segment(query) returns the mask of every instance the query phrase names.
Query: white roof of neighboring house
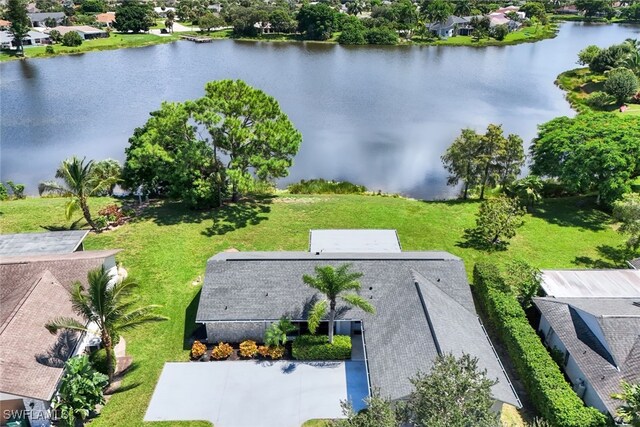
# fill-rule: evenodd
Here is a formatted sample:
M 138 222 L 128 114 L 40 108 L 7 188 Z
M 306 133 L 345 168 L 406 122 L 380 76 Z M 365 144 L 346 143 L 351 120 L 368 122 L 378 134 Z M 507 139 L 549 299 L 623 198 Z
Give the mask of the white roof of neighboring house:
M 310 253 L 400 253 L 401 249 L 396 230 L 345 229 L 340 230 L 311 230 L 310 235 Z
M 171 11 L 175 12 L 176 10 L 175 8 L 171 7 L 165 7 L 164 9 L 161 7 L 154 7 L 154 12 L 159 14 L 161 13 L 165 13 L 169 11 Z
M 29 31 L 27 37 L 24 38 L 26 39 L 39 40 L 44 39 L 48 39 L 50 38 L 48 34 L 44 34 L 40 32 L 36 31 Z M 14 40 L 14 36 L 10 32 L 6 31 L 0 31 L 0 44 L 9 43 Z
M 49 30 L 56 30 L 62 35 L 63 35 L 71 31 L 75 31 L 80 33 L 89 34 L 105 33 L 105 31 L 91 26 L 82 25 L 80 26 L 57 26 Z
M 585 297 L 595 298 L 614 297 L 640 297 L 640 270 L 623 269 L 625 270 L 546 270 L 542 272 L 542 281 L 541 285 L 546 295 L 558 298 Z

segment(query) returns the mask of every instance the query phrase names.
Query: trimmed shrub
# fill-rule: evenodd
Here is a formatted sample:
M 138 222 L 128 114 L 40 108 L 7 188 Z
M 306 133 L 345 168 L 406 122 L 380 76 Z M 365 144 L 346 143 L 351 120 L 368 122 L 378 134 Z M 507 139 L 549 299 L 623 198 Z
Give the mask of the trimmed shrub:
M 191 357 L 194 359 L 198 359 L 204 355 L 206 351 L 206 345 L 197 340 L 193 343 L 191 350 Z
M 295 359 L 302 360 L 343 360 L 351 358 L 351 337 L 343 335 L 335 335 L 333 344 L 328 344 L 328 336 L 322 335 L 318 336 L 314 335 L 302 335 L 294 340 L 292 346 L 292 354 Z
M 25 187 L 23 184 L 16 184 L 12 181 L 7 181 L 7 185 L 11 191 L 12 195 L 12 198 L 17 199 L 23 199 L 27 196 L 24 195 Z
M 240 351 L 239 352 L 242 357 L 252 358 L 253 357 L 258 353 L 258 348 L 255 341 L 250 340 L 246 340 L 241 343 L 239 347 Z
M 387 27 L 376 27 L 368 30 L 365 35 L 366 39 L 369 44 L 380 45 L 393 45 L 397 44 L 398 40 L 398 36 L 396 32 L 392 29 Z
M 107 356 L 106 349 L 102 348 L 91 353 L 89 357 L 90 362 L 94 369 L 101 374 L 108 375 L 108 369 Z M 111 355 L 113 362 L 113 366 L 116 366 L 115 354 L 112 353 Z
M 559 427 L 593 427 L 606 425 L 606 416 L 594 408 L 586 407 L 567 382 L 559 368 L 541 341 L 536 332 L 530 325 L 525 313 L 515 297 L 500 290 L 504 288 L 503 280 L 497 267 L 492 264 L 481 263 L 474 266 L 473 289 L 480 305 L 505 346 L 520 378 L 524 384 L 532 402 L 541 415 L 553 425 Z
M 610 95 L 605 92 L 597 91 L 590 94 L 585 100 L 586 104 L 591 107 L 595 109 L 603 109 L 607 106 L 612 103 L 613 99 Z
M 266 358 L 268 355 L 269 357 L 269 348 L 268 346 L 260 345 L 262 346 L 258 346 L 257 351 L 259 355 Z
M 233 355 L 233 350 L 232 346 L 226 343 L 222 342 L 221 341 L 218 345 L 213 348 L 211 355 L 212 358 L 218 360 L 224 359 L 228 358 L 232 353 Z
M 75 31 L 70 31 L 63 35 L 61 40 L 62 44 L 62 45 L 67 46 L 74 47 L 79 46 L 82 44 L 83 40 L 79 33 Z
M 268 356 L 275 360 L 280 359 L 284 356 L 285 352 L 285 347 L 281 346 L 270 346 L 268 349 Z

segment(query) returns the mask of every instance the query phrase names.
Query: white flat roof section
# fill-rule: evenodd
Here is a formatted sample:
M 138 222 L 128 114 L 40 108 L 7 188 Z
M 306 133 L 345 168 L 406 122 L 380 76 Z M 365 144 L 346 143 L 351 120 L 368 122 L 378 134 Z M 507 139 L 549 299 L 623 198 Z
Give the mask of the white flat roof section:
M 396 230 L 368 229 L 336 229 L 332 230 L 310 230 L 310 253 L 400 253 L 401 249 Z
M 71 253 L 78 250 L 84 239 L 89 232 L 88 230 L 73 230 L 69 231 L 62 231 L 31 233 L 9 234 L 0 235 L 0 256 L 28 255 L 51 254 L 62 254 Z
M 547 296 L 562 298 L 580 297 L 585 298 L 602 298 L 609 297 L 636 298 L 640 297 L 640 270 L 624 269 L 626 270 L 543 270 L 541 286 Z

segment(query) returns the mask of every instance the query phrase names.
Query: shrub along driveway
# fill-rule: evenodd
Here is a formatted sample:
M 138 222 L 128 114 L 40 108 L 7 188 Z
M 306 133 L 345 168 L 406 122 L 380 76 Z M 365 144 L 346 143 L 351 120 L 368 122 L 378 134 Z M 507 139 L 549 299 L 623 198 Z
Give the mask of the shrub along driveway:
M 285 361 L 269 362 L 247 361 L 222 361 L 214 362 L 166 363 L 145 416 L 144 421 L 168 421 L 201 420 L 211 421 L 215 427 L 298 427 L 307 420 L 317 418 L 341 418 L 340 400 L 350 399 L 356 409 L 363 408 L 362 401 L 368 394 L 365 366 L 364 362 L 349 361 L 345 362 L 299 362 Z

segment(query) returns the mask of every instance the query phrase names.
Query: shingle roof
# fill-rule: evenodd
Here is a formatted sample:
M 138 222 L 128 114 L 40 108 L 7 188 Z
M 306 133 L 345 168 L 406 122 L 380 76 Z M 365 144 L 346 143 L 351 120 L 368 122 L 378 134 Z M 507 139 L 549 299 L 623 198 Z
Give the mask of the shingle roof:
M 534 298 L 534 302 L 576 362 L 580 369 L 601 399 L 613 417 L 620 402 L 611 398 L 611 394 L 620 392 L 620 381 L 637 382 L 640 378 L 640 307 L 634 305 L 636 298 L 564 298 L 560 299 L 544 297 L 546 298 Z
M 102 265 L 107 257 L 114 255 L 118 251 L 87 251 L 60 255 L 44 255 L 29 257 L 5 257 L 0 259 L 0 335 L 0 392 L 48 401 L 54 392 L 62 372 L 62 366 L 75 347 L 78 337 L 73 334 L 64 334 L 52 335 L 44 327 L 46 322 L 57 316 L 75 317 L 68 291 L 70 283 L 78 280 L 85 284 L 88 271 Z
M 629 261 L 628 262 L 631 267 L 635 269 L 640 270 L 640 257 Z
M 87 230 L 74 230 L 70 231 L 63 231 L 32 233 L 8 234 L 0 235 L 0 256 L 11 256 L 24 254 L 69 253 L 74 252 L 82 243 L 88 232 Z
M 428 372 L 438 352 L 433 336 L 430 331 L 420 293 L 428 297 L 430 307 L 438 317 L 445 316 L 448 321 L 439 324 L 439 330 L 450 335 L 442 338 L 451 350 L 462 349 L 479 358 L 481 366 L 500 379 L 500 383 L 494 387 L 494 397 L 515 405 L 519 404 L 497 362 L 486 337 L 477 318 L 463 263 L 459 258 L 445 252 L 415 252 L 364 254 L 319 254 L 288 252 L 266 253 L 222 253 L 209 260 L 196 318 L 196 322 L 243 320 L 275 320 L 284 315 L 300 320 L 306 319 L 308 310 L 319 294 L 302 282 L 302 274 L 313 274 L 314 267 L 320 265 L 339 265 L 345 262 L 353 263 L 353 270 L 363 272 L 361 295 L 376 307 L 376 315 L 367 314 L 358 309 L 338 305 L 337 319 L 362 320 L 365 334 L 368 361 L 372 385 L 393 399 L 405 398 L 413 389 L 408 379 L 419 371 Z M 455 311 L 441 311 L 434 299 L 445 300 Z M 460 322 L 465 324 L 457 327 L 446 326 L 446 322 Z M 464 345 L 469 336 L 475 336 L 474 340 Z M 420 277 L 423 282 L 416 286 L 416 277 Z M 465 322 L 473 318 L 471 325 Z
M 29 18 L 32 22 L 35 21 L 40 22 L 38 21 L 43 21 L 49 18 L 53 18 L 54 19 L 59 20 L 65 17 L 65 13 L 63 12 L 39 12 L 35 13 L 29 13 L 27 14 Z

